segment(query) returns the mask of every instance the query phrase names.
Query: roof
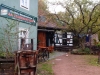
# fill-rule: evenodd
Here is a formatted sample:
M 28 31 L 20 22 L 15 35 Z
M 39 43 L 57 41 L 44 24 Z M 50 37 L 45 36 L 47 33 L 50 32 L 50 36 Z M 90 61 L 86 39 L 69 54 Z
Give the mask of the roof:
M 46 21 L 45 17 L 41 16 L 43 17 L 39 17 L 38 20 L 38 28 L 43 28 L 48 29 L 59 30 L 66 29 L 66 27 L 62 25 L 58 25 L 55 23 L 48 21 L 50 22 Z

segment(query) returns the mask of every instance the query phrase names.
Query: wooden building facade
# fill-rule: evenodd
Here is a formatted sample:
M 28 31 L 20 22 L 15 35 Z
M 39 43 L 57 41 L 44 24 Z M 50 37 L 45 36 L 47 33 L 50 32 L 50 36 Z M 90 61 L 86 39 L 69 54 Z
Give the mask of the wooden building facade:
M 58 50 L 59 48 L 59 50 L 63 49 L 64 50 L 69 48 L 70 46 L 72 49 L 73 43 L 73 38 L 72 33 L 69 32 L 69 33 L 64 30 L 66 30 L 66 26 L 59 25 L 59 26 L 54 23 L 53 23 L 49 21 L 44 21 L 46 20 L 44 16 L 43 15 L 39 15 L 38 20 L 38 26 L 37 33 L 38 43 L 37 41 L 38 46 L 52 47 L 55 49 L 53 50 Z M 63 30 L 66 32 L 61 31 Z
M 55 30 L 51 29 L 46 28 L 48 29 L 43 29 L 40 27 L 38 27 L 38 39 L 37 37 L 38 41 L 37 39 L 38 43 L 37 41 L 38 45 L 38 46 L 49 47 L 47 48 L 52 49 L 53 52 L 54 48 L 54 36 Z
M 52 47 L 53 50 L 58 50 L 62 51 L 60 50 L 67 51 L 70 49 L 72 49 L 73 45 L 73 36 L 71 32 L 64 32 L 64 34 L 61 30 L 63 29 L 55 28 L 57 29 L 53 28 L 49 28 L 45 27 L 46 28 L 42 27 L 38 27 L 38 46 L 51 47 Z

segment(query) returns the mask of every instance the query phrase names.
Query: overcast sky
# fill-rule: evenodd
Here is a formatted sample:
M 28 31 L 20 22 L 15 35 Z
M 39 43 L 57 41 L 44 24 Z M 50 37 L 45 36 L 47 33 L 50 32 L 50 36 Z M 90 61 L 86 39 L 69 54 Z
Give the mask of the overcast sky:
M 63 6 L 57 5 L 48 4 L 49 8 L 49 12 L 50 10 L 52 14 L 53 13 L 61 11 L 66 11 L 61 7 Z M 47 0 L 49 2 L 53 2 L 51 3 L 55 2 L 54 3 L 58 1 L 64 2 L 63 1 L 65 0 Z
M 60 11 L 64 12 L 65 11 L 64 8 L 63 9 L 61 5 L 54 5 L 48 4 L 49 8 L 49 11 L 51 11 L 51 13 L 59 12 Z M 47 0 L 47 1 L 51 2 L 55 2 L 54 3 L 58 1 L 64 2 L 66 0 Z M 96 2 L 100 1 L 100 0 L 93 0 L 91 1 Z M 70 0 L 68 0 L 68 1 L 69 1 Z

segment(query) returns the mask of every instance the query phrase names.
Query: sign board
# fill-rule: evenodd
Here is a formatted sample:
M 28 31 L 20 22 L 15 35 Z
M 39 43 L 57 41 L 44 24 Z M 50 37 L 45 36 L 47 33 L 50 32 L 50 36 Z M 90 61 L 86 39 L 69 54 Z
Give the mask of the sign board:
M 24 9 L 29 10 L 30 2 L 30 0 L 20 0 L 20 7 Z
M 0 16 L 3 17 L 15 20 L 25 23 L 33 25 L 36 25 L 37 18 L 33 16 L 20 11 L 15 9 L 2 4 L 0 6 Z

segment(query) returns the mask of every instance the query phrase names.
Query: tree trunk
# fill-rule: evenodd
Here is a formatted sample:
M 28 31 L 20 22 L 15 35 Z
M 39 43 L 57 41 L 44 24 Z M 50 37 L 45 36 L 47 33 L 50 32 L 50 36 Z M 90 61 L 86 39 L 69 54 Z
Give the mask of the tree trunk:
M 84 37 L 82 38 L 80 38 L 80 46 L 83 50 L 85 47 L 85 41 Z

